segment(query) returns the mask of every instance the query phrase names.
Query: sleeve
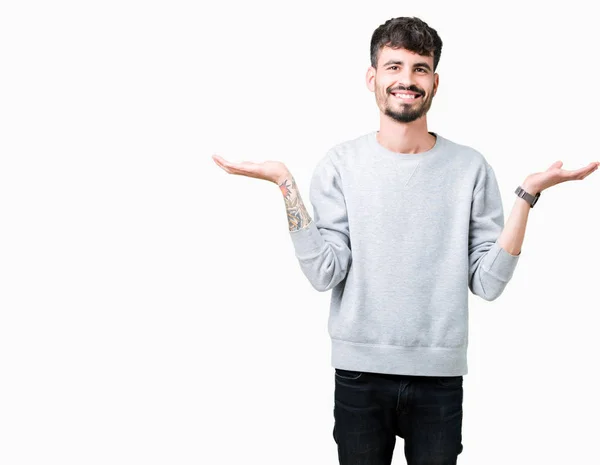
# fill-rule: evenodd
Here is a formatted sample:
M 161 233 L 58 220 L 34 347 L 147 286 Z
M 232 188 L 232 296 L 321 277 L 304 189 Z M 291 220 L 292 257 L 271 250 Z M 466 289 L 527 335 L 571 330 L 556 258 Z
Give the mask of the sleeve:
M 489 301 L 493 300 L 499 297 L 510 280 L 517 265 L 520 255 L 512 255 L 498 245 L 498 239 L 504 227 L 504 217 L 502 201 L 494 171 L 490 165 L 486 163 L 486 171 L 477 187 L 472 199 L 469 235 L 469 287 L 472 293 Z
M 315 289 L 321 292 L 329 290 L 342 281 L 346 276 L 352 260 L 351 253 L 349 228 L 347 210 L 339 173 L 333 163 L 329 152 L 317 165 L 312 176 L 310 185 L 309 196 L 313 209 L 312 221 L 304 228 L 289 232 L 292 240 L 296 256 L 303 272 Z

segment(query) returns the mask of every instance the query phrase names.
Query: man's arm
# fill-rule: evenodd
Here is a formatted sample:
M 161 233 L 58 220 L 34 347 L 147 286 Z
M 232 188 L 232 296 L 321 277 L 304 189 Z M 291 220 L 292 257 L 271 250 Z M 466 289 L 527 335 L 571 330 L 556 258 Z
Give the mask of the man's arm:
M 510 214 L 503 229 L 501 234 L 498 239 L 499 245 L 506 251 L 512 255 L 520 255 L 521 249 L 524 239 L 529 212 L 531 209 L 530 204 L 524 199 L 517 196 Z M 520 185 L 525 191 L 535 196 L 540 191 L 526 183 Z
M 527 177 L 521 187 L 530 194 L 534 195 L 554 185 L 571 180 L 582 180 L 589 175 L 598 169 L 600 162 L 592 162 L 585 167 L 575 170 L 565 170 L 561 168 L 563 164 L 562 161 L 557 161 L 550 166 L 546 171 L 532 174 Z M 531 208 L 529 204 L 524 199 L 517 197 L 509 218 L 498 240 L 499 244 L 505 250 L 514 255 L 520 254 L 524 238 L 529 212 Z
M 284 197 L 288 221 L 289 231 L 296 231 L 304 228 L 308 226 L 312 220 L 303 202 L 295 181 L 291 173 L 287 172 L 276 181 Z
M 346 278 L 352 261 L 348 216 L 340 175 L 329 153 L 318 162 L 311 179 L 309 191 L 314 220 L 309 215 L 300 197 L 299 191 L 291 174 L 277 178 L 277 183 L 283 193 L 288 217 L 289 231 L 296 257 L 304 274 L 315 289 L 322 292 L 331 289 Z
M 473 196 L 469 232 L 469 287 L 472 293 L 486 300 L 490 301 L 499 297 L 512 277 L 520 256 L 516 254 L 512 254 L 501 245 L 500 237 L 505 228 L 503 208 L 499 187 L 492 166 L 487 165 L 480 178 L 477 189 Z M 512 220 L 514 225 L 515 218 L 513 215 Z
M 328 154 L 319 161 L 311 179 L 310 190 L 310 198 L 313 205 L 314 222 L 310 217 L 302 200 L 297 186 L 292 175 L 282 162 L 268 161 L 257 163 L 248 161 L 238 162 L 231 162 L 215 154 L 213 159 L 217 165 L 230 174 L 242 175 L 270 181 L 277 184 L 284 196 L 288 218 L 289 232 L 300 267 L 314 288 L 319 291 L 327 291 L 345 279 L 352 261 L 348 218 L 340 175 Z

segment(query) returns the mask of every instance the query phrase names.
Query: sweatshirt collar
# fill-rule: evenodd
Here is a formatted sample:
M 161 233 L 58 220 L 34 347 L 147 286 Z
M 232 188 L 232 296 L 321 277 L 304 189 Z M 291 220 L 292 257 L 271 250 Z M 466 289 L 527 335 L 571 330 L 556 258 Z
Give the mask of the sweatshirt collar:
M 440 150 L 444 143 L 444 138 L 435 132 L 430 131 L 428 132 L 436 137 L 436 141 L 433 147 L 426 151 L 413 154 L 395 152 L 388 149 L 381 145 L 377 139 L 378 130 L 369 133 L 367 137 L 369 144 L 373 150 L 382 155 L 395 157 L 399 159 L 414 160 L 419 160 L 430 156 L 441 151 Z

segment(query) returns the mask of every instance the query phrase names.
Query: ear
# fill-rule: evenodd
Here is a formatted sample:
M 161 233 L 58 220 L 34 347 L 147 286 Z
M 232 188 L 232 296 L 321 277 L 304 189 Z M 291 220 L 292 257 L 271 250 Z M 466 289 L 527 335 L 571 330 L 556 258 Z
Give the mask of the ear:
M 375 90 L 375 79 L 376 69 L 371 66 L 367 69 L 366 76 L 366 82 L 367 88 L 372 92 L 376 91 Z
M 436 95 L 439 84 L 439 75 L 440 74 L 436 73 L 434 75 L 434 87 L 433 96 L 435 96 Z

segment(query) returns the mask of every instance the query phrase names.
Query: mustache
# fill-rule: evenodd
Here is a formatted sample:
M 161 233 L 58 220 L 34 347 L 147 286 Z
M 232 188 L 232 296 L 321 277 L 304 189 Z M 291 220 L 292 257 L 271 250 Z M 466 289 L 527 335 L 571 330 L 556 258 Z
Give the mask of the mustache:
M 403 86 L 392 89 L 388 90 L 388 94 L 390 94 L 393 92 L 405 90 L 403 91 L 411 91 L 416 93 L 422 96 L 424 95 L 424 91 L 414 86 L 412 86 L 406 87 Z

